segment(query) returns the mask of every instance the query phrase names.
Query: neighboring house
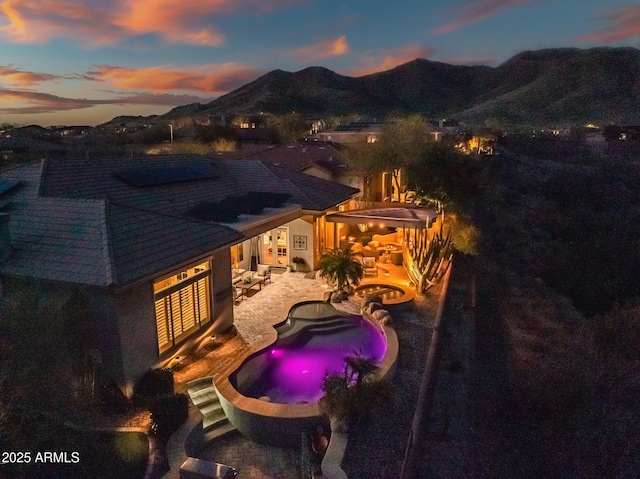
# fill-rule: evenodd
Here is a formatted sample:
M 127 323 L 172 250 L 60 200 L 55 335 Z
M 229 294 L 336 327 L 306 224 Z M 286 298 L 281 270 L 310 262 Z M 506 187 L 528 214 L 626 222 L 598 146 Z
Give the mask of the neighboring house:
M 321 131 L 316 134 L 316 138 L 323 141 L 330 141 L 343 144 L 364 143 L 374 143 L 380 139 L 382 123 L 374 122 L 352 122 L 340 125 L 332 130 Z
M 312 269 L 324 248 L 333 241 L 326 233 L 324 215 L 359 193 L 356 189 L 260 162 L 212 159 L 195 156 L 174 157 L 43 160 L 0 170 L 0 279 L 6 284 L 35 279 L 48 293 L 81 290 L 88 303 L 87 330 L 92 331 L 90 347 L 99 351 L 103 367 L 128 395 L 136 379 L 149 368 L 167 366 L 176 355 L 185 355 L 211 334 L 228 329 L 233 323 L 232 266 L 249 270 L 258 263 L 285 267 L 294 255 L 303 257 Z
M 311 141 L 295 141 L 282 145 L 274 145 L 261 149 L 253 150 L 244 155 L 240 152 L 238 159 L 245 159 L 258 160 L 293 171 L 299 172 L 352 187 L 364 191 L 364 182 L 360 173 L 352 168 L 340 150 L 339 150 L 329 142 Z

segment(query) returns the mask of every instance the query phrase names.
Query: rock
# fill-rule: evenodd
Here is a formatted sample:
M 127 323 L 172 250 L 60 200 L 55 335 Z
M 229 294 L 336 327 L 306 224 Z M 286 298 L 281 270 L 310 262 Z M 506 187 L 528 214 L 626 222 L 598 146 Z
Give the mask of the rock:
M 389 316 L 389 312 L 387 310 L 383 309 L 377 309 L 371 313 L 372 318 L 378 321 L 381 321 L 384 316 Z
M 383 309 L 382 304 L 381 304 L 377 302 L 371 302 L 366 309 L 366 312 L 371 315 L 374 311 L 381 309 Z
M 334 303 L 338 303 L 348 299 L 348 293 L 344 291 L 338 291 L 333 293 L 331 296 L 331 302 Z

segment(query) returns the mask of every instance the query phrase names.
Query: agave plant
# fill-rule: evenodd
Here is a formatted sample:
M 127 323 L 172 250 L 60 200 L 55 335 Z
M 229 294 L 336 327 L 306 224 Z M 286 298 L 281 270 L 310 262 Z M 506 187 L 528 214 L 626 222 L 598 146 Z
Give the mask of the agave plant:
M 319 267 L 322 277 L 336 284 L 336 291 L 347 290 L 350 286 L 355 287 L 359 284 L 364 274 L 364 268 L 360 259 L 360 253 L 356 253 L 351 250 L 351 245 L 348 244 L 340 248 L 329 250 L 322 255 L 319 263 Z

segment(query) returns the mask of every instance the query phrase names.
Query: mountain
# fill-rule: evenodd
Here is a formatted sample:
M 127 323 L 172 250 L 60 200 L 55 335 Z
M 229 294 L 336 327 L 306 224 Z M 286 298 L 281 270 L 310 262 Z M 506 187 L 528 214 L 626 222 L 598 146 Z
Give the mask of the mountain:
M 633 48 L 614 48 L 605 47 L 584 50 L 571 48 L 551 49 L 521 52 L 497 67 L 452 65 L 424 59 L 417 59 L 387 71 L 358 77 L 344 76 L 322 67 L 310 67 L 294 73 L 280 70 L 274 70 L 243 86 L 204 105 L 186 105 L 173 110 L 166 115 L 172 117 L 183 114 L 215 116 L 237 113 L 256 113 L 261 111 L 278 114 L 294 111 L 307 115 L 327 116 L 356 114 L 383 118 L 392 112 L 419 113 L 429 118 L 452 117 L 471 122 L 481 122 L 490 117 L 498 117 L 513 123 L 606 121 L 637 123 L 640 109 L 640 50 Z

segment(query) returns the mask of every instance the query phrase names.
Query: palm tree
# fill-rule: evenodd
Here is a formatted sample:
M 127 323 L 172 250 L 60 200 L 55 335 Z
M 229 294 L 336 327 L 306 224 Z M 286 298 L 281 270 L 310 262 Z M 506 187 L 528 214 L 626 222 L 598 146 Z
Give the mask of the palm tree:
M 336 290 L 341 291 L 346 289 L 350 286 L 356 287 L 360 282 L 364 274 L 364 268 L 359 258 L 360 253 L 354 253 L 351 249 L 351 245 L 348 244 L 340 248 L 329 250 L 323 254 L 320 260 L 319 265 L 322 277 L 336 283 Z

